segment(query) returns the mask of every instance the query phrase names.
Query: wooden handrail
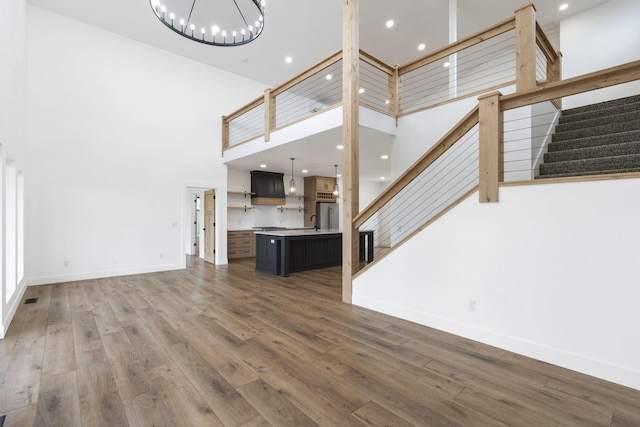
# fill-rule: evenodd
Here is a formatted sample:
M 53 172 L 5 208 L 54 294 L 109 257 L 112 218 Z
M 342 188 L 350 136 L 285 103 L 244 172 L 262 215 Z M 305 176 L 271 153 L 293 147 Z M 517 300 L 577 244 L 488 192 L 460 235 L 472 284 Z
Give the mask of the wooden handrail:
M 511 17 L 487 29 L 471 35 L 441 49 L 435 51 L 414 61 L 410 62 L 399 67 L 399 74 L 402 75 L 431 63 L 440 59 L 445 58 L 452 54 L 502 34 L 515 28 L 515 17 Z
M 479 110 L 477 105 L 429 150 L 399 177 L 395 181 L 361 212 L 353 219 L 353 227 L 357 229 L 361 226 L 376 212 L 387 203 L 401 191 L 414 179 L 433 163 L 479 122 Z
M 394 75 L 395 71 L 395 67 L 389 64 L 367 52 L 361 49 L 359 52 L 360 56 L 360 60 L 371 65 L 381 71 L 389 75 Z
M 226 116 L 224 116 L 224 119 L 227 123 L 246 113 L 259 105 L 263 104 L 264 100 L 264 95 L 262 95 L 250 103 L 246 105 Z
M 553 46 L 544 32 L 541 26 L 536 21 L 536 42 L 538 46 L 541 50 L 549 62 L 554 63 L 559 60 L 560 56 Z
M 617 66 L 556 82 L 549 83 L 541 87 L 500 97 L 500 109 L 504 111 L 529 105 L 590 91 L 633 81 L 640 80 L 640 60 Z
M 295 76 L 272 90 L 273 97 L 280 94 L 314 75 L 323 69 L 341 60 L 342 58 L 342 50 L 340 50 L 331 55 L 305 71 Z

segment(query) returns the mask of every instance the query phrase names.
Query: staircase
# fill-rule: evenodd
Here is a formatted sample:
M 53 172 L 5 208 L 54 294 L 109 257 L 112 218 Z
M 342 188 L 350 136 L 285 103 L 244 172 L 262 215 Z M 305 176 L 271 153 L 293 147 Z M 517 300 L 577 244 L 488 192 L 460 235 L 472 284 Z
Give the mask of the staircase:
M 540 174 L 538 178 L 551 178 L 572 176 L 593 175 L 640 171 L 640 95 L 629 97 L 581 107 L 563 111 L 547 152 L 544 156 L 544 162 L 540 166 Z

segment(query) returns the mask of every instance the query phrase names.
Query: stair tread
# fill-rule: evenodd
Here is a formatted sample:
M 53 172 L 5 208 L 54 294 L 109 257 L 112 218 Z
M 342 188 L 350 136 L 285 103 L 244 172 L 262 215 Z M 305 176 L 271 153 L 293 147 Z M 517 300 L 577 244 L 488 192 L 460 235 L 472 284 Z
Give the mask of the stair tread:
M 609 117 L 617 115 L 617 114 L 635 111 L 640 111 L 640 101 L 628 104 L 615 105 L 610 107 L 594 110 L 590 110 L 572 114 L 566 115 L 564 110 L 559 120 L 559 124 L 571 123 L 589 119 L 593 117 Z
M 537 179 L 547 179 L 564 177 L 579 176 L 584 176 L 605 175 L 612 174 L 629 173 L 640 172 L 640 167 L 634 168 L 611 170 L 609 170 L 586 172 L 579 172 L 565 173 L 542 175 L 538 176 Z
M 553 163 L 561 161 L 565 161 L 616 156 L 630 154 L 640 154 L 640 140 L 637 141 L 602 145 L 564 150 L 553 151 L 545 153 L 544 158 L 544 163 Z
M 593 136 L 597 136 L 614 133 L 619 133 L 640 130 L 640 119 L 636 120 L 620 122 L 621 123 L 616 122 L 590 127 L 564 131 L 560 133 L 554 133 L 552 138 L 553 142 L 557 142 L 572 139 L 583 138 Z
M 617 105 L 640 102 L 640 94 L 602 102 L 589 105 L 582 106 L 569 109 L 563 111 L 563 115 L 570 115 L 586 111 L 595 110 L 606 108 Z
M 620 124 L 625 122 L 640 121 L 640 109 L 638 110 L 628 111 L 611 115 L 600 115 L 596 117 L 590 117 L 585 119 L 566 122 L 560 122 L 556 127 L 555 133 L 560 133 L 573 130 L 589 128 L 613 124 Z M 612 123 L 613 119 L 616 121 Z
M 554 162 L 552 163 L 544 163 L 540 165 L 540 174 L 543 175 L 553 173 L 591 172 L 601 170 L 613 170 L 626 169 L 640 167 L 640 154 L 625 155 L 574 160 Z
M 640 141 L 640 130 L 635 130 L 609 134 L 563 140 L 551 142 L 548 146 L 548 152 L 569 150 L 590 147 L 603 146 L 620 143 Z

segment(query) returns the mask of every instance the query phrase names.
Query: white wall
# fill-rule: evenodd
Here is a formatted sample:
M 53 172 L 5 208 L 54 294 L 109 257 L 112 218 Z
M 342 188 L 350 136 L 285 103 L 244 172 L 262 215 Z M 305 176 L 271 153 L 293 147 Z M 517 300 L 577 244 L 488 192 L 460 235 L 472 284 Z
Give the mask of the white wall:
M 380 263 L 372 266 L 354 281 L 353 300 L 356 304 L 622 384 L 640 389 L 640 316 L 636 304 L 640 297 L 640 270 L 637 263 L 637 245 L 640 235 L 637 219 L 640 215 L 640 200 L 629 195 L 640 193 L 640 179 L 604 181 L 500 188 L 500 203 L 480 204 L 476 193 L 391 254 Z M 471 300 L 476 302 L 476 312 L 468 308 Z
M 263 85 L 34 7 L 29 7 L 29 119 L 28 150 L 30 178 L 27 182 L 28 256 L 28 277 L 31 284 L 47 283 L 184 267 L 185 223 L 191 219 L 184 202 L 188 187 L 213 188 L 218 192 L 227 192 L 226 168 L 221 161 L 221 116 L 251 100 L 265 89 Z M 226 237 L 221 232 L 216 241 L 216 262 L 226 262 Z M 226 210 L 224 205 L 216 208 L 216 223 L 226 230 Z
M 640 15 L 640 2 L 636 0 L 613 0 L 564 20 L 560 24 L 560 43 L 563 56 L 563 78 L 568 78 L 633 61 L 640 60 L 640 26 L 638 22 Z M 571 108 L 596 102 L 623 97 L 640 93 L 640 82 L 636 81 L 632 83 L 613 87 L 602 90 L 563 99 L 563 109 Z
M 6 331 L 25 289 L 26 281 L 20 279 L 20 263 L 23 258 L 24 249 L 19 242 L 19 229 L 23 222 L 22 212 L 18 210 L 7 212 L 8 208 L 15 204 L 16 200 L 11 201 L 6 198 L 18 191 L 17 183 L 13 189 L 5 189 L 6 184 L 12 181 L 6 179 L 7 168 L 24 176 L 27 114 L 26 99 L 27 88 L 26 31 L 26 1 L 22 0 L 0 1 L 0 67 L 0 233 L 1 237 L 0 256 L 0 338 L 4 337 Z M 7 270 L 11 272 L 7 277 Z M 13 274 L 15 268 L 17 275 Z

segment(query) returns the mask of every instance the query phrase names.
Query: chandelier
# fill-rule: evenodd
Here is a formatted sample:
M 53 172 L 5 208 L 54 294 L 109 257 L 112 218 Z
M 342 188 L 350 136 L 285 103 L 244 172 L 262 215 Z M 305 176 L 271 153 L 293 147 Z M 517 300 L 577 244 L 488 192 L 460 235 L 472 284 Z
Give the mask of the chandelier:
M 150 0 L 151 7 L 159 20 L 173 31 L 193 41 L 216 46 L 239 46 L 255 40 L 262 32 L 264 25 L 265 0 L 200 0 Z

